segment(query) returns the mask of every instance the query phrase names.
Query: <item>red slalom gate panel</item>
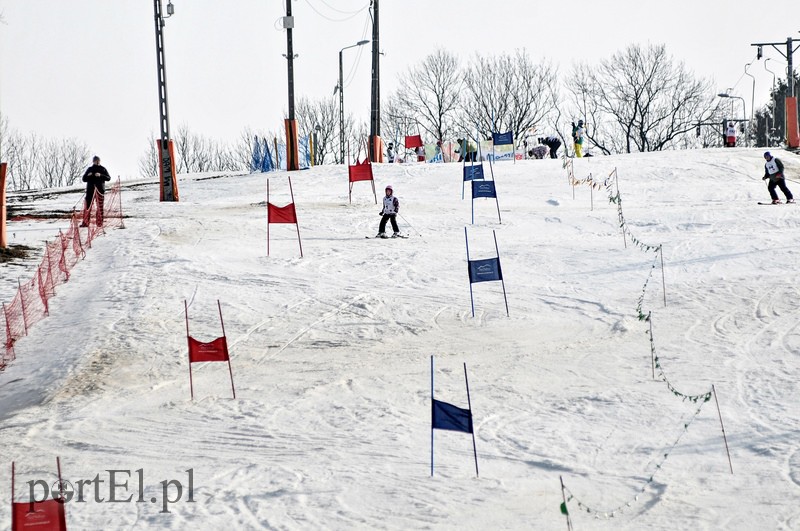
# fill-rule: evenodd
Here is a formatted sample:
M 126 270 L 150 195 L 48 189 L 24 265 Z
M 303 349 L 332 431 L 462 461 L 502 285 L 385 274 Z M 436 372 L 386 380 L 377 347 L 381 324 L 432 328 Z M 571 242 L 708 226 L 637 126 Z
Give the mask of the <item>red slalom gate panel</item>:
M 185 300 L 186 329 L 189 354 L 189 365 L 190 387 L 191 398 L 194 399 L 193 387 L 192 363 L 203 362 L 227 362 L 229 370 L 233 398 L 236 398 L 231 366 L 227 343 L 221 311 L 221 307 L 218 300 L 219 314 L 222 328 L 223 336 L 215 339 L 209 342 L 202 342 L 197 340 L 190 336 L 189 332 L 188 309 L 188 303 Z
M 11 531 L 33 530 L 40 531 L 67 531 L 65 505 L 62 492 L 57 499 L 47 499 L 48 495 L 52 495 L 52 491 L 46 489 L 43 500 L 38 502 L 35 498 L 26 502 L 14 502 L 15 476 L 15 467 L 12 461 L 12 486 L 11 491 L 12 512 L 11 516 L 12 520 Z M 58 486 L 64 485 L 61 478 L 60 461 L 57 457 Z

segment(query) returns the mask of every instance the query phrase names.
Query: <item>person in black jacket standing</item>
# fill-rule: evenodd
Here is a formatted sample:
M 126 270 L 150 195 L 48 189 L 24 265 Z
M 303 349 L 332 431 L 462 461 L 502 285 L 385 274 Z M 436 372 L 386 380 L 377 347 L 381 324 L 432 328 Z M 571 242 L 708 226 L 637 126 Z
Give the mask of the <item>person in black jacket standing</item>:
M 92 202 L 95 196 L 97 197 L 97 207 L 96 222 L 98 226 L 102 226 L 103 222 L 103 203 L 105 188 L 105 182 L 110 181 L 111 178 L 106 168 L 100 164 L 100 157 L 95 155 L 93 158 L 93 164 L 85 172 L 82 178 L 83 182 L 87 182 L 85 201 L 86 206 L 83 219 L 81 226 L 86 227 L 89 223 L 89 213 Z
M 764 154 L 765 162 L 765 173 L 762 180 L 769 179 L 768 190 L 772 200 L 772 204 L 781 204 L 775 189 L 777 186 L 785 194 L 787 204 L 795 202 L 791 192 L 785 184 L 784 169 L 783 163 L 776 157 L 773 157 L 768 150 Z

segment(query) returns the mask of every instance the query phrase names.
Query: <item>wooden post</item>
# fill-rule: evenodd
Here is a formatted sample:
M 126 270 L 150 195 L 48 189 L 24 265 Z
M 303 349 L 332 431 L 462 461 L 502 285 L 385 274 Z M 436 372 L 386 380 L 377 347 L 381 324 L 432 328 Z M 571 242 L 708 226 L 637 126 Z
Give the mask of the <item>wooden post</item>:
M 560 475 L 559 477 L 561 485 L 562 497 L 562 503 L 561 508 L 562 514 L 564 514 L 566 518 L 567 526 L 568 531 L 572 531 L 572 526 L 568 511 L 565 491 L 565 487 L 563 481 L 563 479 Z
M 727 457 L 728 457 L 731 474 L 733 474 L 732 464 L 729 451 L 727 440 L 724 428 L 724 425 L 722 421 L 721 414 L 714 385 L 712 383 L 712 391 L 714 395 L 715 402 L 718 410 L 718 414 L 720 421 L 723 437 L 726 449 Z

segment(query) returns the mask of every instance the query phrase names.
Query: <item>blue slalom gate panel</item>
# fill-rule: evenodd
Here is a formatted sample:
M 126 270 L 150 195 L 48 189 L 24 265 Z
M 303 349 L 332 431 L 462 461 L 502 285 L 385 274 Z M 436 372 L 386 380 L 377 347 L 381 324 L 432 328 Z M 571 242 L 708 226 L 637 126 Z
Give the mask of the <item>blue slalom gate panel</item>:
M 465 165 L 463 168 L 463 181 L 480 180 L 484 180 L 484 173 L 482 164 L 475 165 Z
M 483 180 L 479 181 L 472 181 L 472 198 L 497 198 L 495 183 L 494 181 Z
M 489 281 L 503 281 L 499 258 L 498 256 L 494 258 L 476 260 L 469 260 L 469 277 L 470 283 L 475 283 Z
M 513 144 L 513 133 L 514 132 L 510 131 L 505 133 L 493 133 L 493 143 L 495 146 L 500 145 L 506 145 Z
M 464 409 L 442 401 L 434 399 L 432 402 L 432 428 L 469 433 L 473 433 L 472 415 L 470 409 Z

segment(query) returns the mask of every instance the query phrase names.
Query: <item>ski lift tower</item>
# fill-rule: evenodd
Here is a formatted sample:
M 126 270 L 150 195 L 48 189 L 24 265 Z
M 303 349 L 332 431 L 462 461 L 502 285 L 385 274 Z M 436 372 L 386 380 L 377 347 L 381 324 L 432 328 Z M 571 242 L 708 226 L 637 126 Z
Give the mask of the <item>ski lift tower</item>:
M 164 36 L 163 31 L 165 20 L 174 14 L 174 7 L 171 0 L 168 0 L 167 15 L 163 15 L 162 0 L 154 0 L 158 88 L 160 123 L 160 139 L 156 139 L 159 163 L 160 185 L 160 201 L 178 201 L 177 177 L 175 169 L 174 152 L 169 130 L 169 120 L 167 94 L 166 63 L 164 48 Z

